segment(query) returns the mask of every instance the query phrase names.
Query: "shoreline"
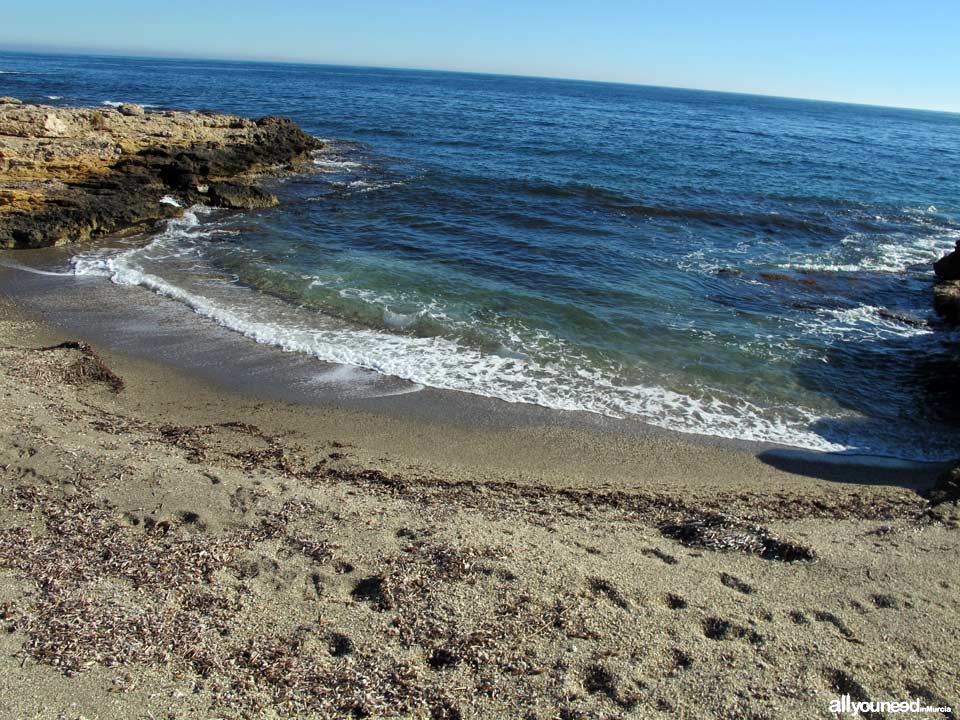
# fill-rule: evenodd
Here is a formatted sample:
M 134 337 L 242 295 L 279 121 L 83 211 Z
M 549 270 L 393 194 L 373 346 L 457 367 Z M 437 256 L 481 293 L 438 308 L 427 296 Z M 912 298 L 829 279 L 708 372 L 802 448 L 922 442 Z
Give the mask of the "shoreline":
M 463 392 L 426 387 L 370 371 L 322 361 L 256 342 L 194 314 L 190 309 L 140 288 L 117 287 L 104 279 L 75 280 L 32 275 L 14 268 L 0 268 L 0 289 L 43 316 L 58 335 L 90 341 L 99 351 L 137 365 L 139 374 L 176 377 L 175 384 L 196 384 L 204 394 L 226 393 L 235 398 L 248 398 L 298 410 L 362 416 L 384 426 L 402 427 L 408 421 L 431 428 L 430 435 L 445 436 L 461 453 L 478 455 L 477 468 L 498 459 L 495 451 L 480 454 L 470 451 L 480 435 L 492 438 L 486 445 L 505 444 L 519 457 L 533 441 L 541 455 L 557 455 L 550 441 L 536 442 L 536 434 L 550 433 L 558 440 L 568 433 L 576 446 L 598 445 L 595 457 L 608 456 L 612 470 L 621 464 L 624 453 L 635 457 L 653 449 L 656 457 L 627 470 L 650 480 L 666 466 L 683 466 L 688 474 L 696 474 L 697 461 L 683 461 L 685 455 L 706 459 L 714 455 L 738 466 L 756 479 L 797 474 L 870 484 L 895 484 L 921 489 L 930 486 L 950 461 L 912 461 L 882 456 L 826 453 L 773 443 L 680 432 L 655 426 L 638 419 L 618 419 L 589 412 L 556 410 L 536 405 L 509 402 Z M 558 456 L 552 466 L 538 465 L 543 473 L 568 467 L 572 459 Z
M 900 471 L 900 486 L 859 484 L 877 470 L 841 466 L 837 481 L 793 475 L 745 452 L 657 434 L 637 439 L 543 425 L 504 431 L 257 398 L 223 389 L 173 367 L 102 348 L 39 350 L 75 336 L 43 323 L 0 295 L 0 390 L 5 410 L 0 425 L 0 609 L 7 631 L 0 640 L 0 714 L 16 717 L 126 717 L 147 711 L 176 719 L 290 714 L 440 717 L 672 717 L 823 716 L 832 697 L 924 697 L 933 705 L 955 705 L 956 667 L 932 661 L 957 635 L 960 536 L 955 505 L 931 508 Z M 119 393 L 92 361 L 95 356 L 125 384 Z
M 727 445 L 759 453 L 784 451 L 806 463 L 849 463 L 873 466 L 936 466 L 951 462 L 956 454 L 951 442 L 956 428 L 933 421 L 920 432 L 901 426 L 902 434 L 884 432 L 878 418 L 827 410 L 821 415 L 808 415 L 808 425 L 778 424 L 776 415 L 751 427 L 752 416 L 724 415 L 707 407 L 706 417 L 699 416 L 697 400 L 687 415 L 640 416 L 613 417 L 590 409 L 564 409 L 509 399 L 481 383 L 474 389 L 447 389 L 445 378 L 431 376 L 418 385 L 401 367 L 399 376 L 323 357 L 352 357 L 337 351 L 336 342 L 324 340 L 315 351 L 308 331 L 300 332 L 295 325 L 232 316 L 231 297 L 207 299 L 204 292 L 147 274 L 139 285 L 126 274 L 117 284 L 101 273 L 113 272 L 99 254 L 123 258 L 128 252 L 139 253 L 167 231 L 158 231 L 86 245 L 76 274 L 70 269 L 76 248 L 20 249 L 6 256 L 0 285 L 63 327 L 95 344 L 166 362 L 235 391 L 259 393 L 271 399 L 330 402 L 371 411 L 413 415 L 426 420 L 439 413 L 446 423 L 520 425 L 543 423 L 591 427 L 633 437 L 653 434 L 678 435 L 699 443 Z M 264 297 L 282 317 L 286 307 L 267 293 Z M 293 328 L 291 350 L 283 333 Z M 311 327 L 308 313 L 296 319 Z M 338 338 L 348 348 L 350 336 Z

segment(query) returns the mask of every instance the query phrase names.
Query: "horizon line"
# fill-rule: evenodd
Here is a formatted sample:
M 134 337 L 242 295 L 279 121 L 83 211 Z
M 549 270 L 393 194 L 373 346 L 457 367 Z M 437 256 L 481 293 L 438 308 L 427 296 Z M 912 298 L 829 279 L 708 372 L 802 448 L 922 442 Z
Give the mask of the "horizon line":
M 0 52 L 28 55 L 45 55 L 83 57 L 112 57 L 145 60 L 194 60 L 233 63 L 251 63 L 400 71 L 445 73 L 539 80 L 548 80 L 591 83 L 722 94 L 805 102 L 813 102 L 861 107 L 954 115 L 960 115 L 960 109 L 952 110 L 819 98 L 779 95 L 755 92 L 656 84 L 651 83 L 515 73 L 441 68 L 374 65 L 362 65 L 315 60 L 273 57 L 223 57 L 207 55 L 197 55 L 151 50 L 127 50 L 104 48 L 78 48 L 70 46 L 34 46 L 29 44 L 7 43 L 0 41 Z

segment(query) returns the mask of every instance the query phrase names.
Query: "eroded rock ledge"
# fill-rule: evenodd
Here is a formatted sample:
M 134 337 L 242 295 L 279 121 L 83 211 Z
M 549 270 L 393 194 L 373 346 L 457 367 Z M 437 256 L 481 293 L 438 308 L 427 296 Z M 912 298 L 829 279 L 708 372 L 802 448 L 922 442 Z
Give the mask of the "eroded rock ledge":
M 163 198 L 169 196 L 183 207 L 196 204 L 245 209 L 272 206 L 278 199 L 254 184 L 258 177 L 296 171 L 322 143 L 308 135 L 289 119 L 270 116 L 255 120 L 233 116 L 189 112 L 148 112 L 133 104 L 114 109 L 70 108 L 24 104 L 14 98 L 0 98 L 0 248 L 42 247 L 83 241 L 99 236 L 147 229 L 157 221 L 178 216 L 184 210 Z

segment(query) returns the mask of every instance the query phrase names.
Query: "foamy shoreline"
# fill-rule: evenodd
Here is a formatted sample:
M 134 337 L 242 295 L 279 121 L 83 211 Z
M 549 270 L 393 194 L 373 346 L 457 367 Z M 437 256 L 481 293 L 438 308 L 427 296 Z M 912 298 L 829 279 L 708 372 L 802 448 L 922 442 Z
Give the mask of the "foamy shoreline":
M 16 257 L 29 264 L 6 269 L 0 286 L 27 306 L 45 314 L 64 331 L 84 337 L 100 347 L 168 364 L 234 391 L 253 394 L 266 399 L 338 406 L 471 427 L 479 425 L 509 428 L 544 425 L 587 430 L 625 438 L 654 439 L 734 450 L 757 456 L 782 454 L 811 462 L 866 468 L 880 467 L 914 469 L 921 473 L 943 461 L 922 462 L 866 453 L 827 454 L 788 443 L 782 444 L 700 432 L 682 432 L 634 417 L 618 418 L 592 412 L 545 407 L 535 403 L 509 402 L 455 389 L 434 388 L 378 371 L 335 361 L 322 361 L 304 352 L 297 352 L 211 321 L 205 314 L 163 292 L 155 294 L 137 284 L 117 284 L 101 274 L 74 276 L 68 271 L 44 270 L 65 265 L 60 251 L 40 251 Z

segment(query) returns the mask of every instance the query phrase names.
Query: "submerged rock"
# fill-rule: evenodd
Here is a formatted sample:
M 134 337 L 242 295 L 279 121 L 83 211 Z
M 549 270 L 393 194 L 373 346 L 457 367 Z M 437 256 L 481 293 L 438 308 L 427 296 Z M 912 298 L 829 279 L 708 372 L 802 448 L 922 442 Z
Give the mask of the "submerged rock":
M 928 323 L 924 320 L 915 316 L 885 308 L 878 308 L 877 313 L 879 317 L 901 323 L 913 327 L 922 328 L 927 327 Z
M 116 110 L 69 108 L 24 104 L 12 98 L 0 99 L 0 247 L 11 248 L 51 246 L 83 241 L 98 236 L 148 229 L 155 222 L 177 216 L 192 203 L 239 209 L 265 208 L 276 204 L 278 198 L 252 184 L 257 177 L 295 171 L 323 144 L 286 118 L 267 117 L 254 121 L 234 116 L 166 111 L 153 114 L 136 105 L 123 105 Z

